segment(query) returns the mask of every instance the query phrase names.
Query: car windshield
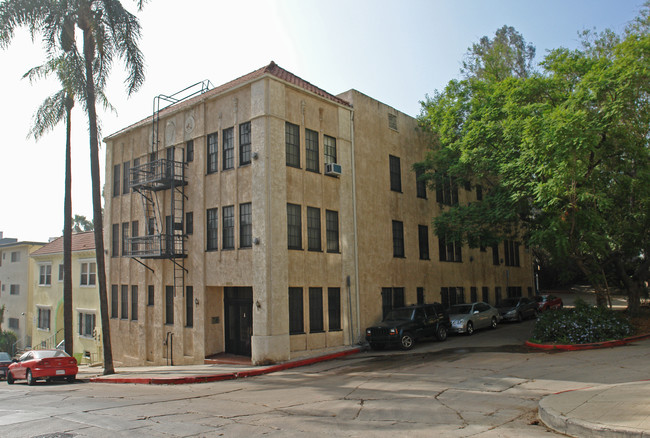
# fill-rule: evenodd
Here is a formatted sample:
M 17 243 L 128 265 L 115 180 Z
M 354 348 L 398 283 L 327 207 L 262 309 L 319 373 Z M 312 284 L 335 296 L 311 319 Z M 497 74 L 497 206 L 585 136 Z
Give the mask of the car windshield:
M 466 314 L 470 313 L 472 309 L 472 305 L 466 304 L 462 304 L 458 305 L 455 305 L 451 306 L 448 313 L 451 314 Z
M 61 350 L 35 350 L 34 352 L 33 350 L 34 356 L 34 358 L 39 359 L 57 357 L 69 357 L 69 355 L 63 351 Z
M 384 320 L 386 321 L 393 320 L 391 321 L 402 320 L 411 320 L 413 312 L 413 309 L 409 309 L 405 308 L 403 309 L 395 309 L 390 312 L 386 317 Z
M 504 299 L 500 302 L 499 307 L 514 307 L 518 305 L 519 299 L 517 298 L 508 298 Z
M 0 361 L 11 361 L 11 357 L 8 353 L 4 352 L 0 352 Z

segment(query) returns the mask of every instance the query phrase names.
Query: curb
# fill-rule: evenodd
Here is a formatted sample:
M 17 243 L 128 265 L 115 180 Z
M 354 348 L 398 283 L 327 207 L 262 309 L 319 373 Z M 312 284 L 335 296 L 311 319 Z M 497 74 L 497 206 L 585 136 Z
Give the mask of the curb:
M 579 351 L 584 350 L 604 348 L 608 348 L 625 345 L 633 342 L 650 338 L 650 333 L 647 334 L 639 335 L 618 340 L 606 341 L 594 343 L 582 344 L 571 344 L 567 345 L 559 344 L 539 344 L 528 341 L 524 344 L 528 347 L 545 350 Z
M 538 416 L 542 423 L 551 429 L 564 435 L 580 437 L 589 437 L 593 436 L 629 438 L 634 437 L 648 437 L 647 431 L 636 428 L 620 426 L 611 426 L 606 424 L 568 417 L 568 416 L 557 410 L 552 407 L 553 403 L 552 398 L 560 395 L 566 392 L 580 391 L 594 389 L 596 387 L 588 387 L 570 391 L 565 391 L 544 397 L 539 403 L 538 412 Z
M 171 385 L 182 384 L 205 383 L 257 376 L 298 367 L 305 366 L 346 356 L 358 353 L 362 351 L 361 347 L 317 357 L 297 360 L 261 368 L 229 373 L 190 376 L 186 377 L 117 377 L 103 376 L 90 378 L 88 381 L 94 383 L 148 384 Z

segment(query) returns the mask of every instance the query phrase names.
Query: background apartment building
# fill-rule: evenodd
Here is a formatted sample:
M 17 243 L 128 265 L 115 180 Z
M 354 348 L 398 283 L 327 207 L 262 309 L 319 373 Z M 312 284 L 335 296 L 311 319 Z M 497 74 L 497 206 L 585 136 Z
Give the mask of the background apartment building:
M 102 361 L 101 348 L 101 318 L 99 310 L 99 295 L 96 272 L 96 260 L 94 232 L 72 233 L 72 259 L 71 263 L 72 279 L 73 341 L 73 354 L 80 363 L 98 363 Z M 33 286 L 33 296 L 31 310 L 34 320 L 32 342 L 33 348 L 55 348 L 64 338 L 64 320 L 63 287 L 64 272 L 63 265 L 63 237 L 59 237 L 30 254 L 36 268 L 31 279 Z
M 410 166 L 423 158 L 428 145 L 415 120 L 355 90 L 335 97 L 273 64 L 209 91 L 204 87 L 189 99 L 162 95 L 162 101 L 176 103 L 105 139 L 107 145 L 106 236 L 110 256 L 107 260 L 112 338 L 115 359 L 123 364 L 200 363 L 207 357 L 222 352 L 250 356 L 254 364 L 284 361 L 306 351 L 353 344 L 361 340 L 364 328 L 393 306 L 426 301 L 454 302 L 484 297 L 493 301 L 508 286 L 513 294 L 532 287 L 532 273 L 529 254 L 517 251 L 517 266 L 495 266 L 489 254 L 461 248 L 451 242 L 438 242 L 429 223 L 444 202 L 418 183 Z M 479 194 L 470 187 L 456 195 L 461 203 Z
M 0 306 L 5 306 L 4 317 L 2 329 L 14 332 L 17 338 L 16 348 L 21 349 L 31 345 L 32 327 L 32 320 L 33 316 L 31 303 L 34 268 L 33 260 L 29 257 L 30 253 L 44 245 L 44 243 L 38 242 L 17 241 L 17 239 L 3 238 L 0 232 Z

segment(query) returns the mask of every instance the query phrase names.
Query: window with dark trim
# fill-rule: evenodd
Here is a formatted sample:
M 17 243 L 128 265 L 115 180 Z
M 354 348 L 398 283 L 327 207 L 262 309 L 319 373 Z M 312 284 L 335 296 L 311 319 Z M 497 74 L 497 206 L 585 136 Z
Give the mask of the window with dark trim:
M 213 251 L 218 249 L 218 208 L 207 209 L 207 236 L 206 249 L 209 251 Z
M 385 318 L 390 311 L 394 308 L 405 307 L 405 302 L 404 287 L 398 287 L 392 288 L 382 288 L 381 294 L 382 298 L 382 318 Z
M 498 265 L 500 264 L 499 253 L 499 248 L 498 244 L 494 244 L 492 247 L 492 251 L 493 265 Z
M 522 287 L 520 286 L 508 286 L 506 291 L 508 299 L 509 298 L 517 298 L 522 297 Z
M 455 241 L 449 241 L 444 238 L 439 238 L 439 257 L 440 261 L 453 262 L 462 262 L 462 246 L 459 242 Z
M 120 310 L 121 308 L 120 317 L 122 319 L 128 319 L 128 307 L 129 303 L 128 298 L 128 285 L 122 285 L 121 288 L 121 295 Z
M 321 226 L 320 209 L 312 207 L 307 207 L 307 220 L 308 242 L 308 251 L 322 251 L 321 232 Z
M 396 130 L 398 129 L 397 124 L 397 116 L 394 114 L 389 113 L 388 116 L 388 125 L 390 129 Z
M 116 164 L 118 165 L 114 165 L 113 174 L 113 197 L 117 197 L 121 194 L 120 189 L 120 174 L 121 164 Z
M 495 305 L 498 305 L 501 301 L 501 288 L 500 286 L 496 286 L 495 289 Z
M 218 133 L 212 133 L 207 136 L 207 158 L 206 162 L 207 166 L 207 174 L 218 172 Z
M 441 304 L 446 308 L 456 304 L 465 304 L 464 287 L 441 287 Z
M 290 334 L 300 334 L 304 333 L 303 298 L 303 290 L 299 287 L 289 287 L 289 328 Z
M 319 143 L 318 132 L 307 129 L 305 129 L 305 136 L 306 158 L 306 170 L 316 172 L 320 172 L 319 165 Z
M 424 288 L 422 287 L 417 287 L 416 291 L 417 303 L 418 304 L 424 304 Z
M 79 336 L 86 337 L 92 337 L 95 329 L 95 314 L 91 313 L 79 312 L 78 315 L 78 332 Z
M 245 203 L 240 205 L 239 231 L 240 237 L 240 248 L 248 248 L 252 246 L 252 203 Z
M 130 190 L 130 185 L 129 181 L 130 173 L 130 162 L 128 161 L 123 163 L 122 189 L 122 193 L 124 194 L 128 194 Z
M 186 162 L 192 162 L 194 159 L 194 143 L 193 139 L 186 141 Z
M 133 239 L 131 243 L 131 252 L 132 254 L 136 254 L 138 249 L 137 247 L 137 243 L 136 239 L 139 235 L 139 221 L 132 221 L 131 224 L 131 236 Z
M 300 166 L 300 145 L 299 126 L 286 122 L 285 125 L 286 158 L 286 165 L 299 168 Z
M 336 139 L 327 135 L 324 135 L 324 157 L 325 163 L 337 163 L 337 154 Z
M 50 264 L 44 264 L 39 266 L 39 285 L 43 286 L 47 286 L 51 285 L 51 271 L 52 265 Z
M 234 233 L 235 223 L 234 210 L 234 206 L 226 206 L 222 208 L 223 221 L 222 224 L 222 239 L 223 249 L 234 249 Z
M 138 286 L 136 285 L 132 285 L 131 288 L 131 320 L 138 320 Z
M 174 325 L 174 290 L 173 286 L 165 286 L 165 324 L 170 325 Z
M 520 266 L 519 242 L 514 241 L 510 240 L 504 240 L 504 258 L 506 266 L 511 266 L 516 267 Z
M 302 242 L 301 235 L 302 230 L 301 219 L 301 206 L 294 204 L 287 204 L 287 214 L 288 236 L 288 249 L 302 249 Z
M 111 318 L 118 318 L 118 299 L 119 301 L 118 292 L 118 285 L 111 285 Z
M 328 331 L 336 331 L 341 330 L 341 315 L 340 292 L 340 288 L 336 287 L 329 287 L 328 290 Z
M 418 225 L 419 254 L 421 260 L 429 260 L 429 243 L 428 226 L 422 225 Z
M 247 122 L 239 125 L 239 144 L 240 166 L 242 165 L 251 164 L 251 122 Z
M 223 170 L 226 170 L 234 168 L 234 128 L 232 127 L 223 130 Z
M 189 235 L 193 234 L 193 212 L 186 212 L 185 219 L 185 232 L 188 236 Z
M 405 257 L 404 244 L 403 222 L 399 221 L 392 221 L 393 246 L 394 257 L 401 258 Z
M 320 332 L 324 332 L 323 311 L 323 297 L 322 288 L 318 287 L 309 287 L 309 309 L 310 329 L 310 333 Z
M 424 171 L 420 169 L 416 169 L 415 173 L 416 179 L 416 190 L 417 196 L 418 198 L 427 199 L 427 194 L 426 181 L 422 179 L 423 175 L 424 175 Z
M 50 323 L 51 309 L 47 308 L 38 307 L 38 317 L 37 328 L 41 330 L 50 330 Z
M 478 296 L 477 287 L 470 287 L 470 299 L 472 303 L 478 301 Z
M 458 186 L 455 179 L 446 175 L 436 182 L 436 201 L 444 205 L 458 205 Z
M 193 286 L 186 286 L 185 303 L 185 308 L 186 312 L 185 319 L 185 327 L 193 327 L 193 316 L 194 314 L 193 309 L 194 303 L 193 290 Z
M 401 180 L 401 169 L 400 158 L 395 156 L 390 155 L 389 158 L 390 183 L 390 189 L 393 191 L 400 192 L 402 191 Z
M 486 303 L 489 303 L 489 288 L 484 286 L 483 288 L 482 286 L 482 301 Z
M 147 306 L 154 306 L 155 299 L 154 294 L 154 287 L 153 285 L 149 285 L 148 288 Z
M 129 224 L 130 223 L 126 222 L 122 224 L 122 251 L 121 255 L 124 256 L 128 256 L 129 254 L 129 248 L 128 244 L 129 234 Z
M 326 231 L 327 247 L 327 251 L 331 253 L 337 253 L 340 251 L 339 244 L 339 217 L 337 211 L 326 210 Z

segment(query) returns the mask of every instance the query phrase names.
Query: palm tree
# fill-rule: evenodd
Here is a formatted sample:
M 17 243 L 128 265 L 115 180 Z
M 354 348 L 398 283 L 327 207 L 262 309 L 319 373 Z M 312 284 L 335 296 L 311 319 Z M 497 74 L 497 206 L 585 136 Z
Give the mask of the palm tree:
M 29 70 L 24 76 L 29 78 L 32 82 L 37 78 L 44 78 L 55 72 L 62 85 L 62 89 L 46 99 L 37 111 L 30 133 L 37 140 L 65 119 L 66 124 L 65 175 L 63 249 L 64 257 L 64 291 L 63 295 L 64 311 L 64 339 L 65 349 L 68 354 L 73 355 L 73 329 L 72 282 L 71 253 L 72 215 L 71 182 L 71 115 L 75 97 L 74 87 L 81 82 L 73 80 L 80 75 L 74 73 L 81 71 L 73 51 L 67 57 L 63 55 L 57 58 L 49 60 L 46 64 Z
M 85 72 L 84 108 L 88 115 L 90 140 L 90 151 L 93 209 L 93 217 L 103 338 L 104 374 L 114 374 L 111 344 L 104 252 L 99 155 L 98 123 L 96 110 L 97 90 L 102 88 L 115 55 L 123 59 L 128 75 L 126 85 L 129 96 L 144 83 L 144 66 L 142 53 L 139 49 L 140 27 L 138 19 L 124 8 L 119 0 L 5 0 L 0 6 L 0 47 L 6 47 L 12 39 L 15 28 L 26 25 L 32 34 L 43 32 L 45 46 L 50 54 L 62 47 L 66 51 L 76 44 L 70 37 L 68 30 L 76 25 L 82 32 L 83 39 L 82 50 Z M 142 8 L 146 0 L 137 0 L 138 10 Z

